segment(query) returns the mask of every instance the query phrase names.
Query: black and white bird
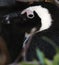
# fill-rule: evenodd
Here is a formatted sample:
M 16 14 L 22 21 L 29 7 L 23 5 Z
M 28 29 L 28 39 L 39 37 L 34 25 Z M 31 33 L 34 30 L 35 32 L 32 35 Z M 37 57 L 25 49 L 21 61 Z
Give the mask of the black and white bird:
M 26 60 L 31 61 L 36 58 L 37 60 L 38 58 L 36 54 L 36 48 L 39 48 L 45 55 L 45 57 L 52 60 L 54 56 L 56 53 L 56 49 L 55 48 L 59 46 L 59 8 L 56 6 L 54 4 L 41 2 L 42 3 L 34 3 L 27 8 L 22 11 L 21 14 L 25 16 L 24 20 L 27 25 L 26 24 L 24 28 L 27 26 L 27 30 L 25 36 L 26 37 L 28 38 L 24 41 L 26 42 L 27 39 L 28 41 L 28 39 L 31 35 L 33 33 L 36 33 L 32 39 L 31 43 L 30 44 L 26 54 L 25 57 Z M 31 30 L 32 32 L 32 33 L 30 32 Z M 29 30 L 29 34 L 28 32 Z M 25 43 L 24 45 L 26 45 Z
M 23 48 L 26 44 L 26 41 L 28 41 L 32 34 L 33 33 L 35 33 L 35 35 L 33 36 L 28 49 L 27 50 L 25 57 L 26 60 L 28 61 L 32 61 L 34 59 L 38 59 L 37 55 L 36 54 L 36 48 L 38 48 L 45 54 L 46 58 L 51 59 L 53 59 L 53 57 L 56 53 L 55 46 L 59 46 L 59 8 L 53 4 L 49 3 L 42 2 L 36 3 L 36 2 L 32 4 L 27 6 L 24 8 L 22 8 L 21 13 L 21 17 L 15 18 L 14 19 L 9 21 L 9 22 L 6 23 L 8 24 L 2 24 L 2 35 L 5 40 L 6 40 L 6 44 L 10 53 L 10 54 L 12 61 L 11 59 L 12 63 L 17 57 L 17 56 L 19 53 L 19 51 L 21 55 L 22 46 Z M 19 11 L 18 8 L 17 10 Z M 25 37 L 25 42 L 24 40 Z

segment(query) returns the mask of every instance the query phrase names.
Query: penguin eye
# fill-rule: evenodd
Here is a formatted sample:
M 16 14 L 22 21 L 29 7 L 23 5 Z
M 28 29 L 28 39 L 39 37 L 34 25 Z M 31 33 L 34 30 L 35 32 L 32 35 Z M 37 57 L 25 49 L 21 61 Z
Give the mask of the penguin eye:
M 34 14 L 30 14 L 26 16 L 30 19 L 33 19 L 34 18 Z
M 26 16 L 27 14 L 27 18 L 32 19 L 34 18 L 34 12 L 30 11 L 29 13 L 27 10 Z

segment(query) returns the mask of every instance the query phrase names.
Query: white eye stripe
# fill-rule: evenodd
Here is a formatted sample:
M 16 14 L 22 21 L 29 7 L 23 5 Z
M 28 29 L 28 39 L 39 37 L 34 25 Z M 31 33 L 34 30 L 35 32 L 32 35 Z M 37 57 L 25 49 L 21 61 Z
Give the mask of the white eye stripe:
M 41 19 L 41 25 L 42 23 L 41 27 L 38 32 L 45 30 L 49 28 L 50 28 L 50 27 L 52 24 L 52 18 L 47 8 L 43 8 L 43 7 L 39 5 L 40 6 L 35 6 L 29 7 L 22 11 L 22 13 L 23 15 L 26 11 L 28 14 L 28 11 L 31 11 L 33 15 L 34 10 Z
M 39 28 L 39 32 L 47 29 L 50 28 L 51 24 L 52 26 L 52 18 L 48 10 L 49 9 L 44 8 L 40 6 L 36 6 L 36 7 L 32 9 L 35 9 L 35 11 L 37 14 L 41 19 L 41 25 L 42 23 L 40 30 Z

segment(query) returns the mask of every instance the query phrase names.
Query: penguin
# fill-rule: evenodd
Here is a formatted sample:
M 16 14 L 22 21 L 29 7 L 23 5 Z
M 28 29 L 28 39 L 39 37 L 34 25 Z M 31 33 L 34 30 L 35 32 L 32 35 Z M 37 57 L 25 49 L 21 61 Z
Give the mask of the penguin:
M 59 21 L 58 23 L 59 19 L 59 9 L 56 5 L 49 3 L 44 2 L 40 2 L 38 3 L 34 3 L 32 4 L 28 7 L 24 9 L 21 13 L 21 14 L 25 16 L 24 19 L 27 25 L 25 26 L 23 27 L 25 28 L 27 26 L 27 28 L 25 36 L 28 40 L 29 36 L 30 38 L 31 36 L 31 31 L 34 31 L 32 33 L 36 33 L 33 37 L 31 41 L 30 40 L 29 48 L 28 48 L 26 53 L 25 54 L 25 60 L 29 61 L 33 61 L 33 59 L 37 59 L 38 60 L 37 54 L 36 51 L 37 47 L 38 48 L 44 53 L 45 57 L 51 60 L 53 60 L 54 55 L 55 57 L 56 52 L 56 48 L 59 47 L 59 39 L 58 41 L 59 37 Z M 26 45 L 25 43 L 24 45 Z

